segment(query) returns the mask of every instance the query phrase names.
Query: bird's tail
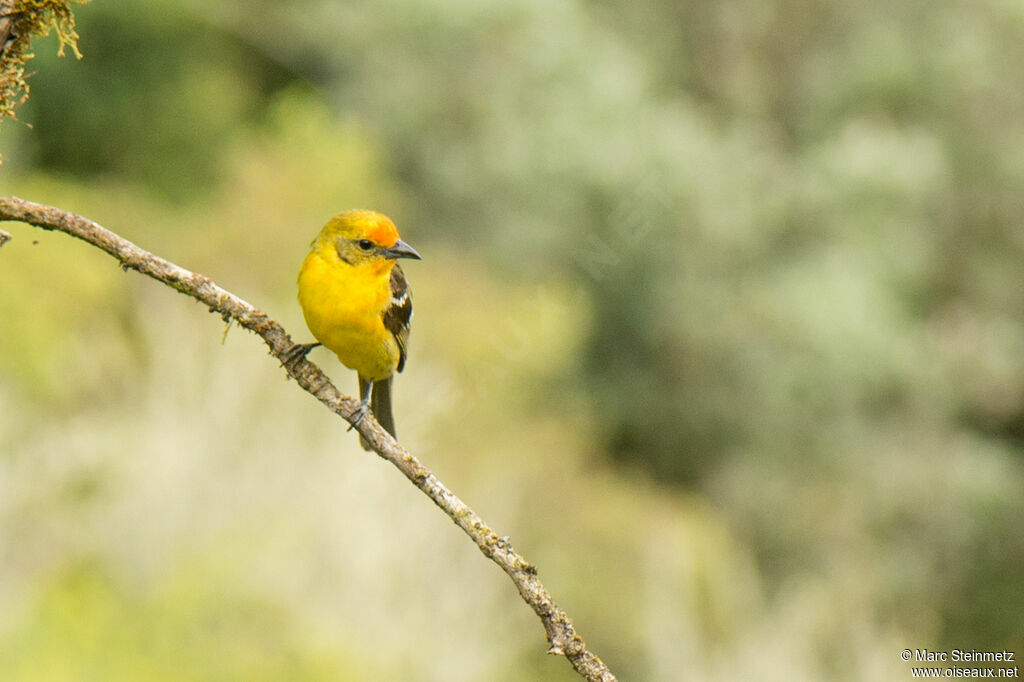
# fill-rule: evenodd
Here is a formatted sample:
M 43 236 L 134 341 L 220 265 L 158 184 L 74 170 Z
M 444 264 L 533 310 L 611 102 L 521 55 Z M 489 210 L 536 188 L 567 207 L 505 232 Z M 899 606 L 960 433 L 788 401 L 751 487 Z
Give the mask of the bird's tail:
M 387 379 L 374 381 L 372 385 L 371 410 L 380 425 L 394 437 L 396 437 L 396 432 L 392 408 L 391 391 L 392 377 Z M 366 393 L 369 388 L 368 382 L 359 376 L 360 400 L 365 399 Z M 372 450 L 369 445 L 360 435 L 360 444 L 366 450 Z

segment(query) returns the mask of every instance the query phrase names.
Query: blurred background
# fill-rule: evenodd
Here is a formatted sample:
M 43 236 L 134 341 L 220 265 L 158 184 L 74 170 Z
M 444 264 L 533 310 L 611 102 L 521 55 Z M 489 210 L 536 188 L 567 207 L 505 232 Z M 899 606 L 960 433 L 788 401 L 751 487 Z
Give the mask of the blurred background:
M 1002 0 L 837 3 L 819 0 L 433 2 L 106 0 L 77 8 L 82 59 L 57 59 L 55 38 L 36 42 L 30 100 L 0 135 L 0 191 L 82 213 L 163 257 L 202 273 L 281 320 L 297 340 L 309 340 L 295 298 L 295 273 L 320 225 L 341 208 L 370 207 L 388 213 L 425 260 L 406 266 L 416 303 L 409 364 L 396 383 L 400 440 L 540 569 L 540 576 L 592 647 L 623 680 L 909 680 L 901 649 L 1024 649 L 1024 4 Z M 509 582 L 430 502 L 382 460 L 362 452 L 343 424 L 288 381 L 259 340 L 156 282 L 120 270 L 109 256 L 65 236 L 7 223 L 15 237 L 0 254 L 0 680 L 578 680 L 564 659 L 544 655 L 543 629 Z M 310 355 L 350 394 L 356 378 L 320 349 Z

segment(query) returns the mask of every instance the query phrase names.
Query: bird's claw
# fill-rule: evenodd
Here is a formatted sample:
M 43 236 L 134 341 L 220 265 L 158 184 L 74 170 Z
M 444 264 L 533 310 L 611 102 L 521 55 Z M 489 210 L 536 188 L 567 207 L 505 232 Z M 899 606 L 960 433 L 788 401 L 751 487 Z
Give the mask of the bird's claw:
M 311 350 L 322 344 L 318 342 L 302 344 L 296 344 L 284 352 L 282 359 L 281 366 L 293 364 L 306 357 Z
M 358 406 L 351 416 L 350 422 L 350 426 L 346 431 L 350 431 L 359 425 L 370 411 L 370 406 L 373 383 L 371 380 L 367 386 L 365 392 Z
M 359 407 L 353 412 L 350 425 L 346 431 L 350 431 L 356 428 L 365 418 L 369 411 L 369 405 L 365 403 L 360 403 Z

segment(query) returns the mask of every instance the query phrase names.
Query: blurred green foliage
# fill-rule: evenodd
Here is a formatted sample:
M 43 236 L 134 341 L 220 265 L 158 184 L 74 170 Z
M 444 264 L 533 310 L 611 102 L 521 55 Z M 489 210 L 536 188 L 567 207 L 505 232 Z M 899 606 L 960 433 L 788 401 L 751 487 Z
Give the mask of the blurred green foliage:
M 84 565 L 69 568 L 48 587 L 20 629 L 6 638 L 0 650 L 5 680 L 20 681 L 89 679 L 122 680 L 203 680 L 344 680 L 371 679 L 373 673 L 355 659 L 348 663 L 336 650 L 317 650 L 280 605 L 267 603 L 254 596 L 233 594 L 232 585 L 211 585 L 206 567 L 194 576 L 173 576 L 153 595 L 130 585 L 120 585 L 99 567 Z
M 31 100 L 18 115 L 35 129 L 4 128 L 4 188 L 87 214 L 254 301 L 269 301 L 293 333 L 303 329 L 292 300 L 294 271 L 317 227 L 335 210 L 358 205 L 386 210 L 427 259 L 410 275 L 418 298 L 412 360 L 399 384 L 400 414 L 418 422 L 400 432 L 481 500 L 548 575 L 598 652 L 629 679 L 676 679 L 681 658 L 698 679 L 762 678 L 767 669 L 786 679 L 883 679 L 907 673 L 896 658 L 904 647 L 1024 648 L 1024 267 L 1024 101 L 1016 82 L 1024 66 L 1024 9 L 1000 0 L 839 4 L 816 0 L 696 2 L 430 2 L 175 3 L 139 0 L 90 4 L 78 12 L 83 61 L 59 60 L 39 46 Z M 161 373 L 169 352 L 146 326 L 165 300 L 78 245 L 22 230 L 0 253 L 1 401 L 30 405 L 19 422 L 44 428 L 46 406 L 93 402 L 105 420 L 124 407 L 112 391 L 156 392 L 191 372 Z M 516 658 L 507 679 L 555 679 L 561 669 L 534 662 L 532 645 L 490 622 L 505 646 L 483 651 Z M 236 427 L 209 449 L 220 453 L 265 415 L 254 387 L 240 393 Z M 421 679 L 488 678 L 467 657 L 459 669 L 439 664 Z M 31 449 L 31 427 L 11 424 L 0 442 L 16 453 Z M 207 371 L 199 368 L 198 393 L 223 401 Z M 48 582 L 29 633 L 47 623 Z M 197 319 L 188 333 L 219 338 L 220 328 Z M 91 363 L 80 363 L 75 348 L 100 341 Z M 426 638 L 423 647 L 455 652 L 443 641 Z M 414 622 L 435 624 L 404 601 Z
M 221 161 L 230 144 L 232 131 L 254 114 L 274 91 L 294 77 L 276 62 L 242 46 L 230 34 L 199 21 L 174 3 L 142 2 L 79 10 L 81 28 L 91 35 L 85 43 L 90 56 L 73 65 L 60 64 L 53 50 L 40 49 L 33 64 L 48 83 L 33 93 L 21 116 L 39 132 L 30 138 L 36 163 L 49 170 L 86 177 L 109 174 L 133 179 L 178 201 L 209 188 L 223 172 Z

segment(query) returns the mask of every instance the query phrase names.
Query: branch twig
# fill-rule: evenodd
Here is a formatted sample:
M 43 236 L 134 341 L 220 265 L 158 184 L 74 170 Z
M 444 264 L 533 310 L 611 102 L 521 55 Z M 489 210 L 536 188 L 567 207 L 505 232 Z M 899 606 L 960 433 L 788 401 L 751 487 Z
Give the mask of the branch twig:
M 48 230 L 58 230 L 85 241 L 113 255 L 125 270 L 134 269 L 202 302 L 228 322 L 233 321 L 260 336 L 269 347 L 272 355 L 281 361 L 289 376 L 331 410 L 350 422 L 359 404 L 354 398 L 343 396 L 316 365 L 303 357 L 288 362 L 288 352 L 295 346 L 282 326 L 259 309 L 218 286 L 207 277 L 187 270 L 144 250 L 87 218 L 62 210 L 13 197 L 0 197 L 0 220 L 20 221 Z M 433 473 L 385 432 L 370 414 L 355 427 L 378 454 L 395 466 L 439 507 L 476 543 L 481 552 L 504 570 L 512 580 L 522 597 L 541 619 L 546 632 L 549 653 L 564 655 L 580 675 L 591 681 L 613 682 L 616 678 L 602 661 L 588 649 L 566 613 L 557 606 L 537 576 L 537 569 L 513 549 L 508 537 L 498 535 L 470 508 L 441 482 Z

